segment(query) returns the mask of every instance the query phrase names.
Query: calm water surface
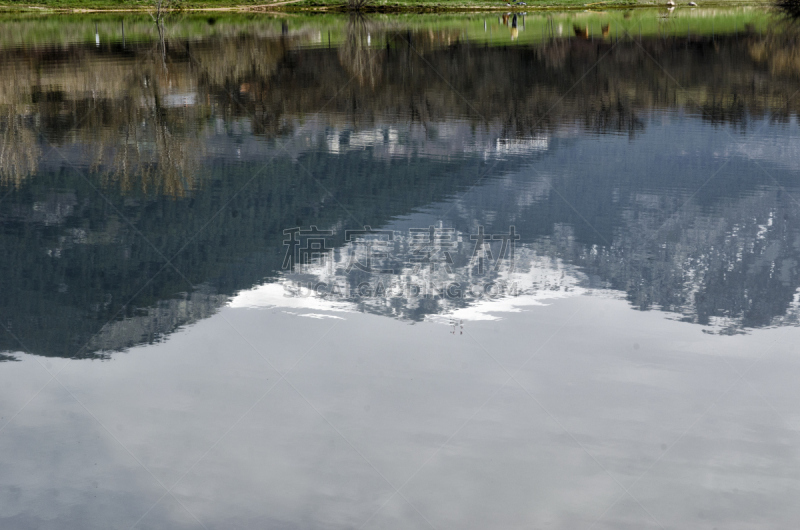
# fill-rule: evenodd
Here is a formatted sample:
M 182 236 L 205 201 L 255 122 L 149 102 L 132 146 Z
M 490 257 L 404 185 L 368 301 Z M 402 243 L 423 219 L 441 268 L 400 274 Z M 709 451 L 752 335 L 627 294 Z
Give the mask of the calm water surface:
M 148 17 L 0 18 L 0 527 L 13 529 L 204 528 L 700 528 L 795 528 L 800 516 L 800 357 L 800 96 L 799 25 L 772 12 L 742 9 L 448 16 L 174 16 L 157 25 Z

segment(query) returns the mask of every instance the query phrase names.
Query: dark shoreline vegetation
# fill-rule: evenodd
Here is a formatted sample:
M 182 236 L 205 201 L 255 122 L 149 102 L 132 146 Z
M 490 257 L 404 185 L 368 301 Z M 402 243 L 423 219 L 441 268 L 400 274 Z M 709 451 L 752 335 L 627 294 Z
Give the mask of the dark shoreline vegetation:
M 122 19 L 57 24 L 62 43 L 37 35 L 26 19 L 5 22 L 0 52 L 8 80 L 0 86 L 0 129 L 4 162 L 0 183 L 4 195 L 0 316 L 35 354 L 92 358 L 164 336 L 180 326 L 211 315 L 233 293 L 271 279 L 283 261 L 283 229 L 289 226 L 344 226 L 350 222 L 337 203 L 374 227 L 468 189 L 481 169 L 472 158 L 455 157 L 462 147 L 443 138 L 436 156 L 409 153 L 407 166 L 375 150 L 322 153 L 302 146 L 330 142 L 331 131 L 380 130 L 382 139 L 399 119 L 410 127 L 399 140 L 412 147 L 416 133 L 436 141 L 436 131 L 456 115 L 462 131 L 490 140 L 574 136 L 573 131 L 635 139 L 646 132 L 654 116 L 693 115 L 712 127 L 747 132 L 766 119 L 785 124 L 800 117 L 800 101 L 792 98 L 800 75 L 800 62 L 794 48 L 800 32 L 794 24 L 750 16 L 746 25 L 733 15 L 716 17 L 715 33 L 691 31 L 697 20 L 677 18 L 670 26 L 620 17 L 617 22 L 591 15 L 520 20 L 517 41 L 510 21 L 492 20 L 493 38 L 476 18 L 477 31 L 444 22 L 436 31 L 374 19 L 348 19 L 328 30 L 281 19 L 248 25 L 247 19 L 196 20 L 201 30 L 191 30 L 194 18 L 178 18 L 160 36 L 145 19 L 127 19 L 128 34 L 95 41 L 95 33 L 116 31 Z M 726 182 L 711 182 L 693 200 L 696 205 L 666 235 L 624 217 L 610 216 L 618 189 L 670 190 L 693 173 L 662 177 L 607 175 L 587 192 L 583 183 L 567 179 L 557 184 L 598 231 L 591 230 L 555 196 L 524 215 L 514 207 L 496 217 L 497 227 L 508 226 L 515 216 L 528 219 L 518 228 L 531 241 L 549 241 L 543 252 L 583 268 L 597 284 L 622 291 L 635 309 L 659 308 L 701 325 L 728 318 L 730 331 L 772 325 L 786 313 L 800 279 L 795 267 L 776 276 L 759 264 L 762 243 L 792 261 L 794 248 L 780 243 L 789 234 L 800 234 L 800 221 L 787 197 L 765 193 L 741 203 L 742 190 L 758 190 L 769 181 L 757 172 L 733 172 Z M 718 238 L 716 255 L 705 252 L 709 241 L 691 241 L 693 228 L 710 208 L 722 208 L 743 238 L 754 234 L 767 211 L 783 220 L 740 261 L 731 261 L 730 236 L 721 227 L 706 237 Z M 392 315 L 417 321 L 437 311 L 435 300 L 425 305 L 391 307 Z M 707 275 L 688 287 L 678 256 L 706 262 Z M 235 194 L 266 159 L 269 167 L 245 194 Z M 641 27 L 641 37 L 614 31 L 618 21 Z M 497 171 L 513 170 L 525 161 L 512 158 L 500 162 Z M 641 211 L 653 227 L 661 226 L 660 213 Z M 591 249 L 621 238 L 623 242 L 596 255 Z M 199 229 L 225 203 L 225 212 L 203 231 Z M 0 351 L 16 349 L 14 340 L 3 334 Z M 468 234 L 471 216 L 451 220 Z M 564 224 L 575 227 L 567 240 L 555 236 Z M 167 255 L 190 282 L 163 265 Z M 13 35 L 28 35 L 28 47 L 16 45 Z M 664 75 L 663 65 L 682 89 Z M 277 146 L 289 139 L 288 153 Z M 56 145 L 63 158 L 48 150 Z

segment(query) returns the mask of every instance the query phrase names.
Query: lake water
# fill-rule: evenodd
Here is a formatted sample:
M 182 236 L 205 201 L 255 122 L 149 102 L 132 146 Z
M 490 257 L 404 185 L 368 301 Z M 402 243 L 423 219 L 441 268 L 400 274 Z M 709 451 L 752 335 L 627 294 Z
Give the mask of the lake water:
M 795 528 L 800 518 L 800 329 L 800 60 L 796 48 L 800 25 L 770 10 L 738 9 L 443 15 L 172 15 L 158 25 L 148 16 L 0 17 L 0 527 L 7 529 L 319 528 L 647 528 L 704 529 Z

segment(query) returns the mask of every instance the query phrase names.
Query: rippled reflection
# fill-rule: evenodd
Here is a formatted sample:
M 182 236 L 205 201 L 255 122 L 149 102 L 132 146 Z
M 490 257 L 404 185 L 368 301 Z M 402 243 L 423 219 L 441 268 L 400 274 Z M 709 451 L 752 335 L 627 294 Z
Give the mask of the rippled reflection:
M 797 194 L 798 128 L 798 27 L 764 12 L 696 12 L 685 14 L 564 15 L 391 20 L 379 18 L 265 19 L 168 19 L 161 34 L 145 19 L 104 19 L 95 29 L 78 20 L 48 33 L 48 19 L 3 21 L 2 61 L 7 74 L 0 86 L 1 286 L 0 317 L 33 354 L 91 358 L 163 337 L 175 329 L 211 315 L 222 305 L 302 307 L 374 313 L 407 320 L 488 318 L 554 297 L 590 295 L 626 298 L 633 309 L 656 309 L 715 333 L 740 333 L 750 328 L 797 323 L 800 247 Z M 328 229 L 326 259 L 286 271 L 285 229 Z M 393 234 L 379 271 L 349 266 L 360 248 L 345 232 L 367 226 Z M 418 259 L 443 248 L 421 251 L 414 241 L 415 229 L 447 230 L 454 239 L 446 257 L 435 263 Z M 485 264 L 476 259 L 476 234 L 506 234 L 512 226 L 519 236 L 512 260 L 499 237 L 488 244 Z M 3 334 L 0 350 L 19 351 L 18 341 Z

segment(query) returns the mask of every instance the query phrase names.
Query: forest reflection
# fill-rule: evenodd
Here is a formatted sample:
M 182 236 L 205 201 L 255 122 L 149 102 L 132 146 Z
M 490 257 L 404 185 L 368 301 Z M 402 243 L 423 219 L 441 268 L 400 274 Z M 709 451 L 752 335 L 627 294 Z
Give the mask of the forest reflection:
M 103 184 L 182 196 L 195 186 L 215 121 L 245 118 L 253 136 L 268 139 L 291 136 L 305 118 L 315 117 L 317 130 L 345 124 L 360 127 L 401 118 L 422 124 L 462 117 L 474 127 L 497 127 L 500 137 L 532 137 L 569 124 L 596 133 L 635 134 L 645 126 L 639 115 L 655 110 L 682 110 L 716 123 L 732 123 L 745 128 L 747 120 L 766 116 L 784 122 L 798 112 L 798 102 L 792 98 L 800 69 L 797 24 L 776 23 L 769 32 L 640 39 L 633 34 L 609 35 L 608 24 L 590 41 L 588 30 L 575 29 L 576 38 L 556 37 L 533 46 L 493 47 L 473 44 L 457 29 L 405 32 L 401 27 L 355 16 L 346 25 L 345 39 L 334 49 L 302 47 L 315 36 L 302 30 L 268 36 L 244 34 L 235 38 L 170 39 L 143 44 L 111 44 L 99 49 L 84 45 L 38 46 L 0 50 L 7 77 L 0 87 L 2 145 L 0 175 L 3 184 L 17 186 L 35 172 L 43 150 L 37 136 L 58 147 L 79 146 L 86 151 L 80 161 L 100 176 Z
M 336 279 L 317 272 L 289 275 L 281 272 L 286 227 L 339 227 L 332 240 L 342 266 L 349 248 L 341 229 L 367 225 L 406 231 L 399 218 L 425 224 L 445 220 L 467 243 L 479 222 L 505 232 L 514 223 L 527 238 L 521 251 L 532 288 L 569 293 L 582 285 L 622 293 L 634 308 L 671 310 L 685 320 L 727 332 L 796 322 L 800 255 L 794 239 L 800 231 L 790 196 L 741 169 L 730 185 L 709 188 L 695 197 L 690 167 L 655 176 L 651 143 L 635 144 L 652 129 L 682 117 L 745 136 L 764 124 L 782 126 L 798 122 L 799 27 L 781 17 L 765 31 L 744 27 L 733 33 L 640 34 L 616 21 L 590 27 L 571 24 L 559 35 L 554 23 L 540 42 L 519 44 L 525 20 L 503 17 L 493 23 L 507 41 L 491 45 L 456 27 L 408 28 L 398 21 L 353 17 L 342 24 L 342 35 L 334 42 L 316 26 L 286 22 L 279 27 L 194 37 L 173 37 L 167 19 L 158 39 L 0 47 L 6 77 L 0 85 L 1 289 L 0 315 L 36 354 L 91 358 L 160 338 L 186 324 L 208 317 L 242 291 L 264 283 Z M 632 142 L 620 163 L 596 168 L 593 181 L 560 180 L 557 197 L 548 182 L 518 175 L 474 185 L 490 169 L 501 176 L 547 159 L 580 138 L 621 138 Z M 468 308 L 477 301 L 463 298 L 449 304 L 395 299 L 391 303 L 360 301 L 356 309 L 411 320 Z M 459 283 L 473 274 L 466 244 L 452 263 Z M 378 278 L 333 274 L 353 285 Z M 20 345 L 4 336 L 0 351 L 18 351 Z M 419 213 L 434 209 L 442 216 L 435 220 Z M 408 277 L 409 263 L 394 263 Z M 630 165 L 636 181 L 619 170 Z

